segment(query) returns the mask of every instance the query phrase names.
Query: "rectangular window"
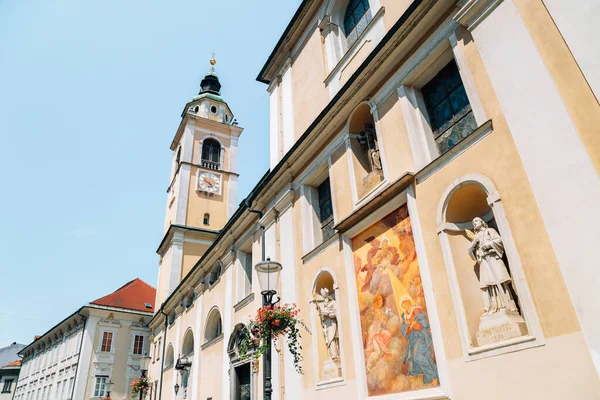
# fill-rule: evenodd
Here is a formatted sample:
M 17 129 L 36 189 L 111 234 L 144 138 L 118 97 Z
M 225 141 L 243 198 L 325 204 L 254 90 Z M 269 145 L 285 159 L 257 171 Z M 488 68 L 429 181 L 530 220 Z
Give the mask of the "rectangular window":
M 144 340 L 144 336 L 140 335 L 134 335 L 133 348 L 133 354 L 136 355 L 142 355 L 143 351 Z
M 12 384 L 14 380 L 12 379 L 8 379 L 4 381 L 3 390 L 2 388 L 2 393 L 9 393 L 11 390 Z
M 252 263 L 252 252 L 239 251 L 238 256 L 241 265 L 240 278 L 240 283 L 238 299 L 240 301 L 247 297 L 252 291 L 252 272 L 253 268 Z
M 334 234 L 333 227 L 334 220 L 333 219 L 333 210 L 329 177 L 317 187 L 318 199 L 319 221 L 321 225 L 322 239 L 323 242 L 330 238 Z
M 462 139 L 468 136 L 478 127 L 456 64 L 453 59 L 434 77 L 421 89 L 435 142 L 441 154 L 445 153 Z
M 113 333 L 111 332 L 103 332 L 101 347 L 100 351 L 105 352 L 110 352 L 111 350 L 112 345 Z
M 155 361 L 159 361 L 160 359 L 160 355 L 161 355 L 160 351 L 161 347 L 161 342 L 162 338 L 159 338 L 157 342 L 156 341 L 155 350 Z
M 96 376 L 95 380 L 94 393 L 94 397 L 102 397 L 106 395 L 106 384 L 108 380 L 108 376 Z

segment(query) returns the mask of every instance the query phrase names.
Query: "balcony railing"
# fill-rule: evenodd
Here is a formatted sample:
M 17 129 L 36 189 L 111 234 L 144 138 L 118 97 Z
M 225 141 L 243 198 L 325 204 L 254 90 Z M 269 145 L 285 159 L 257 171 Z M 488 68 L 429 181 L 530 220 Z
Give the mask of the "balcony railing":
M 205 159 L 201 160 L 201 166 L 204 168 L 216 170 L 219 170 L 220 168 L 220 163 L 218 162 L 213 161 L 209 160 L 203 160 Z

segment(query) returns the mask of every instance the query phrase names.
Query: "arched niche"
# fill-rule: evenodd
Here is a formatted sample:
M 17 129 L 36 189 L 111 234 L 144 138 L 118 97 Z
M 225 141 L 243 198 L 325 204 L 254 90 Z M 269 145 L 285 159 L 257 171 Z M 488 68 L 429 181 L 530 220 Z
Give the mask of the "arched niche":
M 341 321 L 339 307 L 339 289 L 334 272 L 329 267 L 321 267 L 313 280 L 311 308 L 310 310 L 311 318 L 313 357 L 313 362 L 316 380 L 318 387 L 327 386 L 342 381 L 344 377 L 342 348 Z
M 539 323 L 520 260 L 502 203 L 501 197 L 491 181 L 487 177 L 477 174 L 470 174 L 455 180 L 444 192 L 438 208 L 438 234 L 448 274 L 451 291 L 461 336 L 461 340 L 465 357 L 478 358 L 515 350 L 515 347 L 524 348 L 541 344 L 543 340 Z M 481 218 L 487 225 L 498 233 L 503 247 L 502 261 L 507 267 L 511 281 L 509 285 L 510 294 L 514 299 L 518 313 L 525 321 L 519 325 L 520 330 L 516 335 L 514 329 L 507 334 L 502 328 L 493 327 L 487 331 L 483 329 L 484 302 L 480 280 L 481 273 L 479 264 L 468 254 L 474 233 L 473 221 L 476 218 Z M 482 333 L 490 335 L 490 343 L 480 345 Z
M 360 199 L 364 197 L 376 187 L 384 178 L 379 142 L 375 122 L 368 102 L 363 102 L 353 110 L 347 122 L 347 129 L 349 136 L 349 146 L 351 151 L 352 159 L 351 163 L 357 192 L 357 198 Z
M 188 328 L 184 336 L 182 347 L 182 356 L 184 357 L 188 357 L 193 354 L 194 350 L 194 336 L 191 328 Z
M 222 335 L 222 325 L 221 314 L 216 306 L 209 311 L 207 319 L 205 326 L 204 335 L 204 339 L 205 343 L 209 342 L 217 338 Z
M 168 368 L 173 366 L 174 364 L 174 351 L 173 344 L 169 343 L 167 347 L 166 353 L 165 355 L 164 368 Z

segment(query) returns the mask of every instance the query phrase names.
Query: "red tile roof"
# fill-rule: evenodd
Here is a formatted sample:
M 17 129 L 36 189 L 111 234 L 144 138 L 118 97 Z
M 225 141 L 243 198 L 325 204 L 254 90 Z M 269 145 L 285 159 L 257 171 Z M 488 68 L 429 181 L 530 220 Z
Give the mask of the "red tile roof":
M 20 367 L 22 362 L 21 360 L 17 360 L 15 361 L 14 361 L 6 365 L 5 367 Z
M 138 278 L 136 278 L 110 294 L 100 298 L 91 302 L 91 304 L 127 309 L 146 312 L 154 312 L 154 304 L 156 293 L 156 289 Z M 149 309 L 145 304 L 152 305 Z

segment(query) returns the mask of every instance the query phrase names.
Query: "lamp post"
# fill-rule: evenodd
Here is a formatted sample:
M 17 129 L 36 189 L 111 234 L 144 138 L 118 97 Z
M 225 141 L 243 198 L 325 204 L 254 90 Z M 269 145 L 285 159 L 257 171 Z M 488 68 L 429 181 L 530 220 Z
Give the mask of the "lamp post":
M 140 358 L 140 365 L 141 377 L 140 379 L 146 378 L 146 374 L 148 370 L 151 358 L 151 357 L 146 354 Z M 144 391 L 142 390 L 141 389 L 139 400 L 143 400 L 144 395 Z
M 107 399 L 111 399 L 111 394 L 112 388 L 114 384 L 110 379 L 105 385 L 105 389 L 107 394 Z
M 277 292 L 276 291 L 282 266 L 279 262 L 272 261 L 268 257 L 266 260 L 256 264 L 255 269 L 256 270 L 263 299 L 263 307 L 276 304 L 279 300 L 273 301 L 274 296 Z M 273 393 L 271 378 L 271 327 L 269 327 L 267 339 L 268 343 L 266 349 L 263 360 L 264 400 L 271 400 L 272 391 Z

